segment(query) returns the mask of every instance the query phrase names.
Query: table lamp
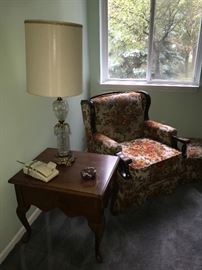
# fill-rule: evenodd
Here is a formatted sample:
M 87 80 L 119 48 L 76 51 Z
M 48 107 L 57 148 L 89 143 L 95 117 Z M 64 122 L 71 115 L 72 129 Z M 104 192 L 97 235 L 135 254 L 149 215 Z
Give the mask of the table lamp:
M 74 159 L 70 150 L 69 134 L 70 130 L 68 123 L 65 122 L 68 112 L 68 102 L 61 97 L 66 97 L 78 95 L 82 92 L 82 25 L 73 23 L 36 20 L 25 20 L 25 36 L 26 58 L 26 70 L 27 92 L 34 95 L 50 97 L 58 97 L 53 103 L 53 110 L 59 122 L 54 126 L 54 132 L 57 137 L 57 145 L 58 153 L 56 159 L 56 163 L 69 166 L 73 163 Z

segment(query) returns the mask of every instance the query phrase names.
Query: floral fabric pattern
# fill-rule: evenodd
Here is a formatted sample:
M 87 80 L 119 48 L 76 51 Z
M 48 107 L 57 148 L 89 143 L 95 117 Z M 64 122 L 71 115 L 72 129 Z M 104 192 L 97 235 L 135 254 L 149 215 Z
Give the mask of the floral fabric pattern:
M 140 137 L 142 137 L 143 133 L 144 113 L 144 109 L 145 102 L 143 102 L 144 97 L 141 93 L 132 92 L 130 93 L 126 93 L 114 94 L 98 97 L 93 98 L 90 100 L 94 103 L 95 113 L 96 117 L 95 118 L 97 132 L 104 134 L 109 137 L 118 142 L 128 141 Z
M 139 139 L 130 142 L 122 143 L 122 150 L 123 154 L 124 154 L 132 159 L 132 162 L 129 166 L 129 170 L 131 175 L 131 179 L 123 180 L 120 175 L 117 180 L 119 188 L 116 201 L 114 208 L 115 211 L 121 211 L 128 207 L 132 205 L 139 206 L 143 204 L 147 198 L 152 196 L 156 196 L 162 193 L 171 193 L 176 187 L 180 182 L 180 171 L 183 172 L 183 162 L 181 152 L 170 147 L 160 143 L 147 138 Z
M 171 147 L 173 143 L 172 136 L 177 134 L 176 129 L 169 126 L 161 124 L 151 120 L 144 121 L 145 109 L 148 105 L 145 95 L 138 92 L 133 91 L 122 93 L 113 93 L 91 98 L 90 101 L 84 101 L 81 103 L 86 134 L 87 144 L 88 151 L 105 154 L 115 154 L 122 151 L 124 155 L 132 159 L 132 163 L 129 164 L 129 170 L 131 177 L 125 180 L 119 173 L 115 182 L 118 186 L 118 190 L 116 196 L 114 207 L 115 211 L 121 211 L 130 206 L 140 206 L 148 197 L 157 195 L 161 193 L 171 193 L 182 180 L 180 179 L 186 174 L 185 165 L 185 161 L 182 157 L 181 152 Z M 92 130 L 92 108 L 89 102 L 93 102 L 94 111 L 95 131 Z M 187 169 L 191 165 L 186 165 Z
M 84 125 L 85 129 L 86 138 L 87 148 L 90 149 L 93 147 L 93 135 L 91 125 L 91 115 L 89 103 L 87 100 L 83 100 L 81 103 L 82 112 Z
M 124 181 L 120 175 L 116 178 L 117 183 L 119 187 L 116 200 L 114 205 L 113 207 L 113 211 L 118 213 L 124 211 L 124 210 L 132 205 L 135 207 L 139 207 L 144 204 L 147 199 L 151 197 L 158 196 L 161 194 L 170 194 L 174 191 L 181 180 L 180 176 L 178 174 L 174 174 L 172 175 L 155 183 L 147 186 L 143 186 L 138 189 L 136 183 L 135 185 L 136 182 L 133 177 Z
M 191 142 L 188 144 L 187 149 L 187 158 L 185 164 L 186 162 L 186 182 L 198 181 L 202 181 L 202 139 L 197 138 L 195 139 L 191 139 Z
M 177 130 L 174 128 L 164 124 L 159 123 L 155 121 L 149 120 L 145 121 L 144 122 L 144 136 L 148 138 L 152 138 L 153 139 L 161 142 L 170 146 L 172 146 L 172 136 L 177 134 Z
M 202 139 L 197 138 L 195 139 L 189 139 L 191 140 L 190 144 L 188 144 L 187 152 L 187 156 L 188 160 L 189 158 L 196 159 L 194 158 L 201 159 L 202 161 Z
M 171 158 L 182 155 L 180 154 L 182 153 L 175 149 L 153 140 L 145 138 L 141 139 L 137 139 L 129 142 L 122 143 L 122 151 L 124 154 L 132 159 L 132 164 L 129 166 L 133 169 L 142 169 L 148 167 L 157 163 L 160 168 L 163 166 L 162 162 L 165 162 Z
M 116 142 L 108 137 L 104 135 L 99 133 L 95 133 L 94 136 L 94 147 L 93 152 L 101 153 L 105 154 L 109 154 L 114 155 L 119 152 L 123 150 L 122 149 L 121 145 Z

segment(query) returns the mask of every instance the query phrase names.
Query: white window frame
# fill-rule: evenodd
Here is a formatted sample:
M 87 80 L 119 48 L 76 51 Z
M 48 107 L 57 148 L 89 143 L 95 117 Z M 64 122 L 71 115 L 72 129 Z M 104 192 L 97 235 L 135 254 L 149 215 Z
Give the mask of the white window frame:
M 99 4 L 100 16 L 100 85 L 105 86 L 112 89 L 115 87 L 121 87 L 126 86 L 133 89 L 141 87 L 141 89 L 145 90 L 150 89 L 150 90 L 154 89 L 161 90 L 196 90 L 202 85 L 202 77 L 201 73 L 202 65 L 202 18 L 200 25 L 200 31 L 198 43 L 198 47 L 196 60 L 194 74 L 195 74 L 194 78 L 194 82 L 180 81 L 150 80 L 151 75 L 150 72 L 147 72 L 147 77 L 145 80 L 137 79 L 139 80 L 129 79 L 113 79 L 109 78 L 108 73 L 108 0 L 100 0 Z M 149 40 L 150 44 L 152 43 L 153 35 L 153 28 L 152 26 L 154 22 L 154 16 L 155 4 L 156 0 L 151 0 L 151 8 L 150 12 L 152 12 L 150 27 Z M 151 62 L 149 58 L 151 54 L 151 45 L 149 48 L 148 60 L 148 64 L 147 71 L 151 70 Z

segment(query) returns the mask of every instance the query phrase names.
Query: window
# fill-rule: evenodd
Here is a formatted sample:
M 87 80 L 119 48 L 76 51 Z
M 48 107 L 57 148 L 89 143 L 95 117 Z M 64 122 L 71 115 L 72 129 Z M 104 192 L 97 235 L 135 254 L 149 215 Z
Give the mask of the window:
M 116 82 L 120 85 L 122 81 L 129 84 L 132 83 L 177 85 L 199 85 L 202 63 L 202 29 L 201 24 L 202 4 L 202 0 L 100 0 L 101 16 L 101 82 Z

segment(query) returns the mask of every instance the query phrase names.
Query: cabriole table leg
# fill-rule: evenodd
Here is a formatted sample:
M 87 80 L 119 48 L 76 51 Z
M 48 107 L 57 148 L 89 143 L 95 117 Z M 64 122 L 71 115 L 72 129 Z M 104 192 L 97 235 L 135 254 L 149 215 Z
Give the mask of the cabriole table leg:
M 22 207 L 18 205 L 16 211 L 17 215 L 24 227 L 25 227 L 26 231 L 25 235 L 24 235 L 22 240 L 24 243 L 29 241 L 31 234 L 31 228 L 28 221 L 26 217 L 26 213 L 30 207 Z
M 95 255 L 97 262 L 101 263 L 102 262 L 103 262 L 102 256 L 100 250 L 100 244 L 103 236 L 105 225 L 105 220 L 103 216 L 101 223 L 94 223 L 90 221 L 88 221 L 88 224 L 92 231 L 94 232 L 95 236 Z

